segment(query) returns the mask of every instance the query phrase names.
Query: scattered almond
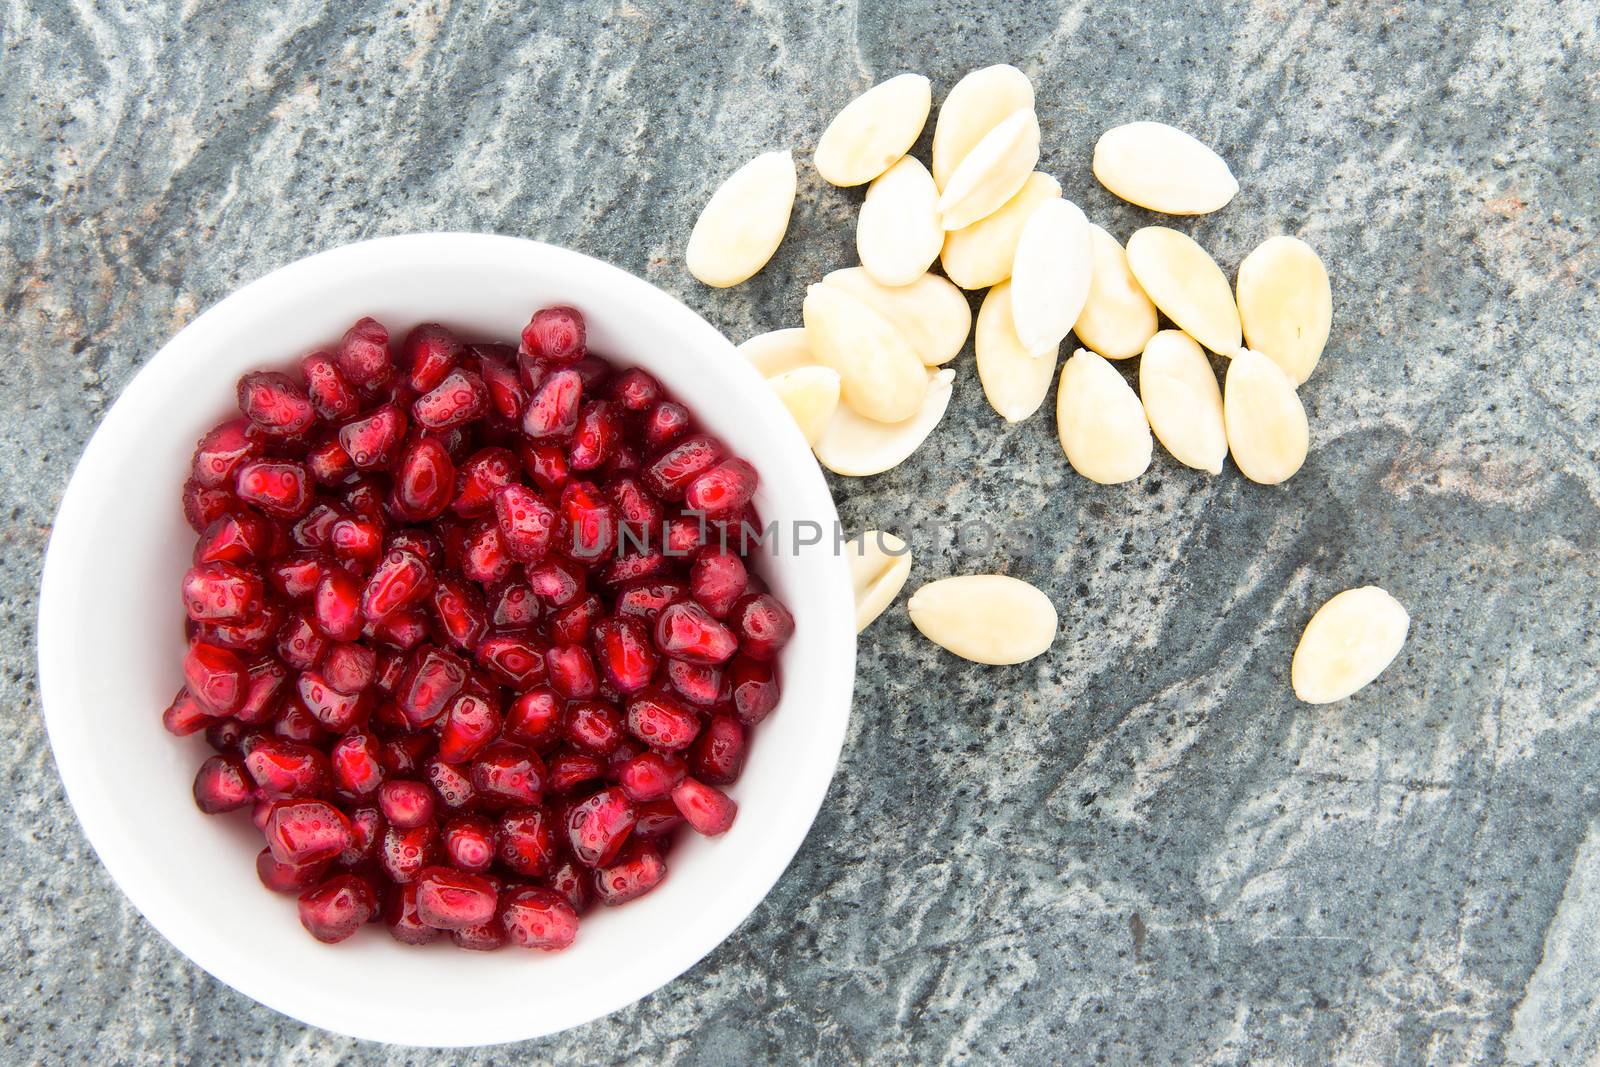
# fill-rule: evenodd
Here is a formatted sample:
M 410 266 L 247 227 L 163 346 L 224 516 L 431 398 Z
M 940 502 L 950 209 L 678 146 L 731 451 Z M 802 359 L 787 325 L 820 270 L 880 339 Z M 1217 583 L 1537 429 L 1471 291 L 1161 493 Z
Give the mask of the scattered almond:
M 958 165 L 943 188 L 938 205 L 944 229 L 953 230 L 970 225 L 999 209 L 1019 191 L 1039 160 L 1040 130 L 1035 112 L 1030 108 L 1017 110 L 989 131 Z
M 859 95 L 837 114 L 821 136 L 813 160 L 820 175 L 834 185 L 847 187 L 868 183 L 886 171 L 909 151 L 922 131 L 931 107 L 931 86 L 927 78 L 907 72 L 884 81 Z
M 960 352 L 972 327 L 972 315 L 965 296 L 947 279 L 930 273 L 924 274 L 906 286 L 890 287 L 879 284 L 861 267 L 833 271 L 824 277 L 823 284 L 837 286 L 858 297 L 899 328 L 925 365 L 936 366 L 948 362 Z
M 1227 370 L 1224 395 L 1224 418 L 1229 448 L 1242 473 L 1251 480 L 1268 485 L 1282 483 L 1299 470 L 1308 455 L 1309 431 L 1305 410 L 1288 375 L 1268 357 L 1247 348 L 1234 357 Z
M 1097 179 L 1113 194 L 1136 205 L 1167 214 L 1196 215 L 1216 211 L 1228 203 L 1240 189 L 1226 162 L 1213 150 L 1189 134 L 1163 123 L 1143 121 L 1120 126 L 1104 132 L 1095 146 L 1092 169 Z
M 906 156 L 872 181 L 858 215 L 856 245 L 861 264 L 870 276 L 883 286 L 906 286 L 925 274 L 941 251 L 944 235 L 936 206 L 939 194 L 931 175 L 918 159 Z
M 1104 484 L 1116 484 L 1137 478 L 1148 468 L 1152 453 L 1151 432 L 1140 400 L 1118 371 L 1100 355 L 1081 348 L 1065 363 L 1059 384 L 1056 411 L 1059 440 L 1073 468 L 1086 478 Z
M 1310 620 L 1296 649 L 1291 666 L 1291 680 L 1296 697 L 1310 704 L 1325 704 L 1346 698 L 1376 679 L 1398 655 L 1409 633 L 1409 613 L 1389 593 L 1374 585 L 1343 591 L 1326 602 Z
M 1139 393 L 1150 425 L 1159 441 L 1182 464 L 1218 475 L 1228 451 L 1222 394 L 1210 362 L 1199 345 L 1181 331 L 1167 330 L 1156 333 L 1145 347 L 1139 368 Z
M 1086 300 L 1073 329 L 1081 344 L 1109 359 L 1124 359 L 1141 353 L 1157 329 L 1157 310 L 1132 273 L 1123 247 L 1103 227 L 1088 224 L 1092 263 L 1090 284 Z
M 1214 353 L 1231 357 L 1240 348 L 1242 336 L 1239 314 L 1225 275 L 1205 249 L 1186 234 L 1164 227 L 1146 227 L 1135 232 L 1127 243 L 1127 255 L 1131 272 L 1151 301 L 1181 329 Z
M 908 546 L 902 539 L 885 531 L 869 530 L 847 543 L 845 552 L 850 568 L 856 604 L 856 625 L 858 634 L 881 614 L 900 592 L 910 572 L 912 559 Z
M 932 145 L 932 174 L 942 190 L 958 165 L 991 129 L 1020 109 L 1033 109 L 1035 101 L 1033 87 L 1025 74 L 1013 66 L 998 64 L 970 72 L 951 88 L 939 110 Z
M 842 403 L 814 445 L 815 454 L 824 467 L 840 475 L 862 477 L 878 474 L 897 466 L 915 452 L 943 417 L 951 396 L 954 371 L 942 368 L 931 376 L 919 412 L 901 422 L 889 424 L 862 417 Z
M 1061 196 L 1061 187 L 1054 177 L 1037 171 L 1029 175 L 1021 189 L 995 212 L 961 229 L 947 231 L 940 262 L 949 278 L 964 289 L 973 290 L 993 286 L 1011 278 L 1017 244 L 1026 221 L 1042 203 Z
M 831 368 L 819 365 L 796 367 L 769 379 L 768 384 L 780 398 L 796 422 L 808 444 L 815 444 L 840 403 L 840 376 Z
M 793 159 L 788 150 L 759 154 L 724 181 L 702 211 L 691 234 L 685 254 L 689 271 L 699 280 L 713 287 L 727 287 L 740 283 L 758 272 L 770 259 L 786 233 L 796 192 L 796 174 Z
M 909 599 L 907 609 L 914 624 L 925 637 L 958 656 L 980 663 L 999 665 L 1020 663 L 1043 654 L 1053 642 L 1060 620 L 1050 599 L 1034 586 L 1013 577 L 992 574 L 951 577 L 923 585 Z
M 978 373 L 987 399 L 996 412 L 1011 423 L 1024 421 L 1038 410 L 1047 395 L 1058 361 L 1058 348 L 1045 357 L 1033 356 L 1017 337 L 1012 314 L 1012 282 L 997 284 L 989 290 L 980 309 L 974 338 Z
M 1011 278 L 1012 315 L 1018 338 L 1031 355 L 1038 356 L 1055 353 L 1079 316 L 1089 292 L 1092 262 L 1088 221 L 1075 203 L 1055 197 L 1042 203 L 1027 220 L 1019 237 Z
M 769 379 L 790 370 L 816 364 L 804 328 L 786 328 L 772 331 L 752 337 L 738 346 L 738 351 L 747 358 L 762 376 Z
M 1245 344 L 1275 361 L 1298 385 L 1306 381 L 1318 363 L 1330 331 L 1333 301 L 1328 274 L 1318 255 L 1302 240 L 1289 236 L 1275 236 L 1260 244 L 1240 265 L 1237 280 L 1237 302 Z
M 840 374 L 842 399 L 856 414 L 884 423 L 897 423 L 915 416 L 922 409 L 928 381 L 924 365 L 902 333 L 869 305 L 839 287 L 815 283 L 808 288 L 802 310 L 807 339 L 814 358 Z

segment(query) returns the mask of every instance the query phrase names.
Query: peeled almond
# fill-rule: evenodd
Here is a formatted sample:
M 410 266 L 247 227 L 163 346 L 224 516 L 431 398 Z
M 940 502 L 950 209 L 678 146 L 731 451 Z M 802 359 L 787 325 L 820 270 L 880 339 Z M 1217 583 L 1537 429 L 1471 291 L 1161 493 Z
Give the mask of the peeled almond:
M 1331 289 L 1328 274 L 1318 255 L 1305 242 L 1290 236 L 1276 236 L 1260 244 L 1240 265 L 1237 282 L 1237 300 L 1245 345 L 1271 358 L 1299 385 L 1308 379 L 1318 362 L 1330 331 L 1332 311 Z
M 936 366 L 947 362 L 958 354 L 964 345 L 972 325 L 972 315 L 966 299 L 959 289 L 946 279 L 930 273 L 922 275 L 906 286 L 890 287 L 879 284 L 861 267 L 835 270 L 824 277 L 823 284 L 839 287 L 859 298 L 900 329 L 925 365 Z
M 1035 103 L 1034 90 L 1027 76 L 1012 65 L 998 64 L 970 72 L 953 86 L 939 109 L 932 145 L 932 174 L 942 189 L 959 164 L 991 129 L 1019 109 L 1033 109 Z
M 718 189 L 702 211 L 691 234 L 685 254 L 689 271 L 699 280 L 712 287 L 727 287 L 740 283 L 758 272 L 770 259 L 786 233 L 796 192 L 796 174 L 793 159 L 788 150 L 760 154 L 735 172 Z
M 1213 150 L 1189 134 L 1163 123 L 1144 121 L 1119 126 L 1103 133 L 1095 147 L 1092 169 L 1097 179 L 1116 196 L 1148 209 L 1169 214 L 1196 215 L 1216 211 L 1228 203 L 1240 189 L 1226 162 Z
M 1157 438 L 1180 463 L 1215 474 L 1220 473 L 1228 450 L 1222 395 L 1209 360 L 1198 344 L 1180 331 L 1168 330 L 1156 333 L 1145 347 L 1139 368 L 1139 393 L 1149 422 Z
M 1058 361 L 1058 349 L 1045 357 L 1035 357 L 1019 340 L 1013 323 L 1011 282 L 1002 282 L 989 290 L 979 311 L 975 335 L 977 370 L 987 399 L 996 412 L 1011 423 L 1024 421 L 1038 410 L 1047 395 Z
M 1038 207 L 1047 201 L 1061 196 L 1061 187 L 1054 177 L 1036 171 L 1028 176 L 1020 190 L 1000 208 L 983 218 L 960 229 L 947 231 L 940 262 L 951 280 L 964 289 L 973 290 L 993 286 L 1010 278 L 1018 242 L 1025 223 Z
M 1325 704 L 1346 698 L 1376 679 L 1398 655 L 1409 632 L 1409 616 L 1405 608 L 1384 590 L 1374 585 L 1343 591 L 1324 604 L 1309 621 L 1292 660 L 1291 679 L 1296 697 L 1310 704 Z
M 1124 359 L 1139 354 L 1157 331 L 1157 310 L 1132 273 L 1125 250 L 1106 230 L 1089 223 L 1092 268 L 1088 295 L 1073 330 L 1082 344 L 1108 359 Z
M 1225 379 L 1224 416 L 1229 449 L 1243 474 L 1252 481 L 1269 485 L 1281 483 L 1298 471 L 1308 455 L 1309 431 L 1305 410 L 1288 375 L 1269 358 L 1246 348 L 1231 360 Z
M 1054 354 L 1077 320 L 1087 298 L 1091 277 L 1091 250 L 1088 222 L 1076 203 L 1056 197 L 1041 204 L 1028 219 L 1019 238 L 1011 279 L 1013 317 L 1018 337 L 1032 356 Z
M 816 365 L 789 370 L 770 379 L 768 383 L 793 416 L 808 444 L 814 444 L 838 407 L 840 394 L 840 377 L 832 368 Z
M 858 216 L 856 244 L 862 266 L 876 281 L 885 286 L 906 286 L 924 274 L 939 255 L 944 235 L 936 206 L 939 193 L 930 174 L 920 161 L 907 155 L 871 183 Z
M 921 586 L 906 604 L 913 623 L 925 637 L 962 658 L 985 664 L 1004 665 L 1020 663 L 1043 654 L 1053 642 L 1059 622 L 1055 607 L 1044 593 L 1022 580 L 1000 575 L 972 575 L 947 578 Z
M 919 137 L 931 108 L 931 84 L 925 76 L 908 73 L 891 78 L 860 94 L 836 115 L 819 139 L 813 162 L 820 175 L 832 184 L 844 187 L 861 185 L 881 175 L 906 154 Z
M 932 375 L 919 413 L 899 423 L 887 424 L 862 417 L 842 403 L 813 446 L 815 454 L 824 467 L 837 474 L 854 477 L 863 477 L 881 473 L 898 465 L 914 453 L 942 418 L 951 397 L 954 372 L 945 368 Z
M 738 345 L 738 351 L 747 358 L 764 378 L 772 378 L 784 372 L 817 363 L 812 354 L 804 328 L 788 328 L 768 332 L 753 337 Z
M 858 634 L 881 614 L 900 592 L 910 572 L 912 561 L 908 545 L 899 537 L 883 531 L 870 530 L 846 544 L 845 551 L 849 562 L 856 605 L 856 624 Z
M 1213 352 L 1230 357 L 1241 347 L 1242 334 L 1239 313 L 1225 275 L 1205 249 L 1186 234 L 1164 227 L 1146 227 L 1135 232 L 1127 243 L 1127 258 L 1133 275 L 1150 300 L 1180 328 Z
M 1100 355 L 1081 348 L 1065 363 L 1059 384 L 1056 410 L 1059 440 L 1073 468 L 1083 476 L 1101 484 L 1116 484 L 1137 478 L 1148 468 L 1152 453 L 1151 433 L 1140 400 L 1118 371 Z
M 855 413 L 882 423 L 898 423 L 911 418 L 921 410 L 928 385 L 923 363 L 899 329 L 863 301 L 840 288 L 817 283 L 809 286 L 802 310 L 808 343 L 816 360 L 840 374 L 842 399 Z
M 962 228 L 989 215 L 1001 207 L 1019 191 L 1039 160 L 1040 130 L 1034 110 L 1020 109 L 1000 122 L 960 162 L 944 187 L 938 205 L 944 228 L 950 230 Z

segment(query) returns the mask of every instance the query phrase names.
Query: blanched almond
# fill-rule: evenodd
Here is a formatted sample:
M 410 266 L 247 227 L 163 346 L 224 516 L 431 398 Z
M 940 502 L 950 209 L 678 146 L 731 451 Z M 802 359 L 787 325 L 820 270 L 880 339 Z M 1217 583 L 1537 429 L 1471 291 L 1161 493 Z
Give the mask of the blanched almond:
M 1237 465 L 1248 479 L 1269 485 L 1281 483 L 1297 472 L 1306 459 L 1309 445 L 1309 428 L 1304 408 L 1288 375 L 1265 355 L 1244 348 L 1230 363 L 1225 377 L 1224 416 L 1229 448 Z
M 999 575 L 972 575 L 948 578 L 923 585 L 911 596 L 907 606 L 913 623 L 925 637 L 958 656 L 980 663 L 999 665 L 1017 664 L 1041 655 L 1052 645 L 1059 623 L 1056 610 L 1046 594 L 1020 579 Z
M 1125 250 L 1106 230 L 1089 223 L 1092 265 L 1090 285 L 1086 301 L 1072 330 L 1082 344 L 1108 359 L 1123 359 L 1139 354 L 1157 330 L 1157 310 L 1131 272 Z
M 1035 113 L 1030 109 L 1020 109 L 1000 122 L 962 160 L 944 187 L 938 205 L 944 228 L 950 230 L 965 227 L 996 211 L 1018 192 L 1037 163 L 1039 156 L 1040 130 Z
M 1409 632 L 1409 615 L 1403 606 L 1384 590 L 1374 585 L 1343 591 L 1324 604 L 1309 621 L 1292 659 L 1291 682 L 1298 699 L 1313 704 L 1325 704 L 1348 697 L 1378 677 L 1397 656 Z
M 856 624 L 858 634 L 880 615 L 900 592 L 910 572 L 912 559 L 908 546 L 902 539 L 885 531 L 869 530 L 849 542 L 844 548 L 850 567 L 856 605 Z
M 1156 436 L 1179 463 L 1217 475 L 1228 452 L 1222 394 L 1210 363 L 1200 346 L 1181 331 L 1167 330 L 1156 333 L 1145 347 L 1139 369 L 1139 392 L 1146 414 Z
M 900 330 L 858 298 L 838 287 L 816 284 L 809 286 L 802 310 L 807 339 L 814 358 L 840 374 L 842 401 L 858 414 L 883 423 L 897 423 L 915 416 L 922 407 L 928 383 L 924 365 Z
M 1305 242 L 1291 236 L 1276 236 L 1262 243 L 1240 264 L 1237 281 L 1237 301 L 1245 344 L 1275 361 L 1299 385 L 1308 379 L 1317 364 L 1330 332 L 1332 310 L 1331 289 L 1328 274 L 1320 258 Z
M 1027 220 L 1019 239 L 1011 277 L 1012 309 L 1017 336 L 1031 355 L 1038 356 L 1055 353 L 1079 316 L 1089 292 L 1092 262 L 1088 221 L 1075 203 L 1055 197 L 1042 203 Z
M 970 72 L 954 85 L 940 107 L 932 144 L 932 174 L 942 190 L 959 164 L 991 129 L 1019 109 L 1034 109 L 1034 90 L 1027 76 L 1015 67 L 1005 64 L 998 64 Z
M 887 424 L 862 417 L 842 403 L 814 445 L 814 452 L 823 466 L 837 474 L 855 477 L 871 476 L 890 469 L 907 459 L 922 444 L 942 418 L 951 397 L 954 371 L 944 368 L 932 374 L 920 411 L 902 422 Z
M 727 179 L 712 196 L 698 218 L 687 245 L 686 260 L 690 273 L 707 285 L 723 288 L 737 284 L 754 275 L 768 262 L 785 235 L 795 197 L 796 175 L 793 159 L 789 151 L 775 151 L 756 156 Z
M 1011 423 L 1024 421 L 1038 410 L 1047 395 L 1058 361 L 1058 349 L 1043 357 L 1034 357 L 1017 338 L 1012 315 L 1012 283 L 1008 281 L 991 287 L 979 311 L 975 337 L 977 371 L 987 399 L 996 412 Z
M 752 364 L 764 378 L 772 378 L 786 371 L 817 363 L 812 354 L 804 328 L 786 328 L 772 331 L 752 337 L 739 345 L 738 349 Z
M 965 296 L 947 279 L 930 273 L 922 275 L 907 286 L 889 287 L 879 284 L 861 267 L 836 270 L 825 276 L 822 283 L 841 288 L 862 300 L 899 328 L 925 365 L 936 366 L 947 362 L 958 354 L 964 345 L 972 325 L 972 315 Z
M 768 384 L 777 394 L 795 420 L 808 444 L 814 444 L 839 405 L 840 391 L 840 377 L 832 368 L 817 365 L 794 368 L 769 379 Z
M 1148 209 L 1170 214 L 1187 215 L 1205 214 L 1222 208 L 1240 189 L 1226 162 L 1217 153 L 1191 135 L 1161 122 L 1133 122 L 1104 132 L 1095 146 L 1093 161 L 1094 175 L 1105 187 L 1120 198 Z
M 1137 478 L 1149 467 L 1152 451 L 1152 437 L 1141 402 L 1119 372 L 1101 356 L 1081 348 L 1067 362 L 1061 373 L 1056 410 L 1059 440 L 1073 468 L 1086 478 L 1104 484 L 1116 484 Z
M 1148 298 L 1181 329 L 1214 353 L 1231 357 L 1240 348 L 1242 335 L 1238 310 L 1226 278 L 1211 256 L 1188 235 L 1165 227 L 1147 227 L 1136 231 L 1128 241 L 1127 255 L 1131 271 Z
M 928 170 L 916 159 L 907 155 L 871 183 L 858 216 L 856 246 L 863 267 L 876 281 L 885 286 L 907 286 L 926 272 L 941 251 L 944 233 L 936 206 L 939 193 Z
M 942 266 L 950 279 L 963 288 L 973 290 L 993 286 L 1010 278 L 1017 245 L 1025 222 L 1042 203 L 1061 196 L 1061 186 L 1052 176 L 1036 171 L 1028 176 L 1020 190 L 995 212 L 961 229 L 947 231 L 941 257 Z
M 864 184 L 879 176 L 908 152 L 924 127 L 931 105 L 931 87 L 928 78 L 907 72 L 884 81 L 856 97 L 838 113 L 820 137 L 813 161 L 820 175 L 834 185 L 846 187 Z

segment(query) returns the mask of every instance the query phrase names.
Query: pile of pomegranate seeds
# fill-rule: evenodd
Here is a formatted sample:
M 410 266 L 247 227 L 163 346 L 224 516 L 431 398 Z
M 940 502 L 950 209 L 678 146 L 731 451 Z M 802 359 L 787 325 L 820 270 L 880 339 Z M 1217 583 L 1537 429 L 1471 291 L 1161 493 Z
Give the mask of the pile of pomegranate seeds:
M 587 906 L 624 904 L 660 884 L 679 824 L 709 836 L 727 831 L 738 809 L 723 789 L 740 776 L 750 732 L 778 703 L 777 655 L 793 632 L 792 616 L 749 569 L 756 470 L 694 427 L 690 413 L 642 369 L 618 370 L 586 349 L 584 320 L 572 307 L 536 312 L 517 346 L 466 343 L 434 323 L 417 327 L 397 347 L 375 319 L 356 322 L 333 350 L 306 355 L 297 374 L 256 371 L 238 381 L 239 416 L 200 439 L 182 505 L 199 538 L 181 590 L 189 621 L 184 685 L 163 717 L 177 736 L 203 730 L 215 753 L 200 766 L 192 792 L 205 813 L 247 811 L 266 841 L 256 868 L 267 889 L 299 895 L 300 920 L 316 939 L 333 943 L 380 919 L 397 941 L 421 944 L 446 935 L 465 949 L 568 947 Z

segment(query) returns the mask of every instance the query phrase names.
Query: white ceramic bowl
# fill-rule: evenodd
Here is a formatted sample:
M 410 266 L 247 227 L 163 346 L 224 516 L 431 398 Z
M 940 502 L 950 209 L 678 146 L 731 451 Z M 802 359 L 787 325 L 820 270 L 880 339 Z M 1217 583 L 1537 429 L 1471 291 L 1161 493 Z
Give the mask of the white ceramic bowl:
M 441 321 L 475 339 L 514 340 L 535 308 L 567 302 L 584 311 L 592 349 L 625 365 L 644 365 L 762 475 L 757 509 L 768 522 L 815 521 L 830 531 L 837 516 L 823 478 L 795 425 L 752 368 L 715 329 L 672 297 L 623 271 L 580 254 L 530 241 L 486 235 L 424 234 L 365 241 L 298 261 L 236 292 L 188 325 L 139 372 L 93 435 L 62 502 L 44 568 L 38 633 L 41 690 L 49 736 L 67 793 L 97 854 L 128 897 L 158 931 L 205 970 L 253 999 L 304 1022 L 356 1037 L 414 1045 L 461 1046 L 520 1040 L 559 1031 L 623 1007 L 678 976 L 734 931 L 769 891 L 805 838 L 835 770 L 848 718 L 856 649 L 847 562 L 828 545 L 765 559 L 766 577 L 797 618 L 797 634 L 782 655 L 782 705 L 755 732 L 746 771 L 731 792 L 741 807 L 734 828 L 715 840 L 686 835 L 669 857 L 670 876 L 648 897 L 586 916 L 574 947 L 555 955 L 510 948 L 491 953 L 399 945 L 377 925 L 336 946 L 320 945 L 299 927 L 294 897 L 271 894 L 258 883 L 253 860 L 262 843 L 245 815 L 207 817 L 193 806 L 190 783 L 207 749 L 200 737 L 173 739 L 160 725 L 160 713 L 181 684 L 182 618 L 178 589 L 195 541 L 180 512 L 179 495 L 196 438 L 234 409 L 235 380 L 250 368 L 289 368 L 308 350 L 334 342 L 353 320 L 371 313 L 398 335 L 421 321 Z

